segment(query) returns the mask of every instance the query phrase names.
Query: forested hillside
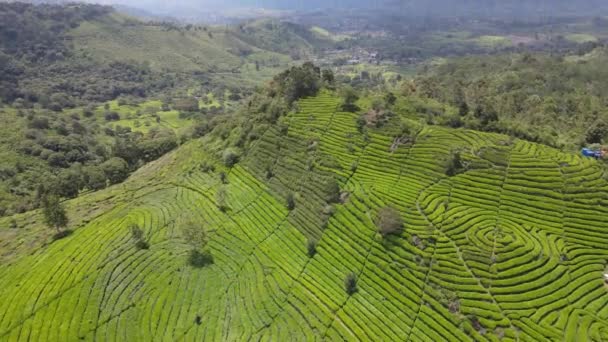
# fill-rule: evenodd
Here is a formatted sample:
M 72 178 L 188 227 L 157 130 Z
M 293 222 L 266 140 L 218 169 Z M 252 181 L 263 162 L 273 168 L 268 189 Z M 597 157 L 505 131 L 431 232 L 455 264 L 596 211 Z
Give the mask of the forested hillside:
M 236 105 L 260 83 L 278 73 L 292 62 L 292 56 L 313 54 L 314 44 L 322 44 L 324 40 L 317 36 L 312 43 L 313 34 L 307 28 L 272 21 L 252 22 L 246 27 L 216 27 L 157 22 L 144 22 L 121 14 L 109 7 L 77 4 L 63 6 L 16 3 L 0 3 L 0 110 L 0 115 L 4 123 L 0 140 L 0 155 L 4 161 L 0 167 L 0 216 L 27 211 L 39 207 L 44 196 L 53 193 L 63 198 L 72 198 L 83 192 L 98 190 L 123 180 L 131 172 L 171 150 L 186 140 L 206 133 L 213 118 Z M 277 35 L 272 44 L 265 38 Z
M 608 112 L 605 107 L 608 102 L 608 75 L 605 66 L 608 61 L 608 53 L 605 48 L 599 48 L 582 55 L 551 56 L 542 54 L 512 54 L 487 57 L 470 57 L 452 60 L 433 68 L 426 74 L 419 77 L 411 84 L 404 88 L 407 94 L 414 94 L 448 103 L 457 108 L 459 115 L 451 119 L 449 123 L 455 126 L 463 125 L 472 128 L 500 132 L 555 146 L 576 149 L 582 145 L 605 142 L 608 137 Z

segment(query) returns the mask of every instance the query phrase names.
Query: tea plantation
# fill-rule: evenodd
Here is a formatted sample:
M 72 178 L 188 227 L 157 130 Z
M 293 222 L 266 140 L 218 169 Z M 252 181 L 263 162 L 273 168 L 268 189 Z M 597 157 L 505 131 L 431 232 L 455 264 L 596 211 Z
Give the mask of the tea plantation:
M 40 214 L 26 214 L 0 220 L 0 340 L 12 341 L 136 341 L 168 340 L 245 341 L 363 340 L 374 341 L 608 341 L 608 289 L 602 280 L 608 258 L 608 183 L 598 162 L 501 135 L 428 126 L 401 117 L 409 132 L 391 121 L 383 128 L 357 127 L 357 114 L 339 111 L 339 100 L 326 92 L 316 97 L 299 101 L 299 112 L 289 114 L 280 125 L 271 126 L 257 137 L 235 166 L 228 168 L 221 161 L 222 142 L 209 136 L 192 142 L 137 171 L 126 183 L 66 203 L 74 234 L 50 244 Z M 183 237 L 182 226 L 191 220 L 205 227 L 208 237 L 206 248 L 213 260 L 202 268 L 188 265 L 191 241 Z M 404 228 L 395 233 L 382 236 L 376 227 L 378 211 L 388 206 L 399 210 Z M 137 248 L 132 233 L 133 225 L 140 227 L 150 248 Z M 446 170 L 457 151 L 463 167 L 448 177 Z M 352 287 L 345 289 L 345 281 L 350 275 Z

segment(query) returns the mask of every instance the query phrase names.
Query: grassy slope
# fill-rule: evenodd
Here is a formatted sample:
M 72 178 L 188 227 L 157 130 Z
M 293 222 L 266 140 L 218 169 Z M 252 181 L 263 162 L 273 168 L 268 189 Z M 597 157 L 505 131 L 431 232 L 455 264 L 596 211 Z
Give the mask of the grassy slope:
M 76 51 L 92 58 L 98 62 L 119 61 L 136 61 L 140 63 L 147 62 L 154 71 L 187 72 L 207 72 L 218 83 L 232 86 L 255 85 L 261 80 L 269 79 L 293 61 L 287 53 L 291 50 L 310 52 L 313 48 L 312 43 L 320 44 L 330 42 L 321 38 L 311 42 L 298 35 L 303 28 L 297 28 L 270 30 L 260 23 L 253 22 L 246 33 L 235 28 L 208 27 L 204 30 L 200 28 L 188 30 L 169 30 L 163 26 L 148 24 L 115 13 L 98 20 L 85 22 L 69 33 Z M 256 61 L 261 68 L 256 70 Z
M 288 115 L 289 134 L 285 136 L 271 126 L 228 174 L 228 212 L 222 213 L 215 204 L 215 194 L 221 186 L 217 172 L 224 170 L 215 159 L 223 146 L 208 138 L 193 142 L 141 169 L 124 184 L 68 202 L 75 234 L 50 245 L 40 245 L 51 234 L 41 227 L 39 213 L 17 216 L 20 229 L 8 229 L 9 218 L 0 220 L 0 340 L 40 339 L 175 340 L 313 339 L 412 340 L 509 340 L 608 340 L 608 296 L 601 277 L 608 251 L 605 245 L 608 186 L 594 161 L 500 135 L 432 127 L 421 128 L 414 140 L 391 151 L 397 127 L 370 131 L 368 140 L 355 130 L 355 114 L 336 112 L 338 100 L 326 94 L 300 103 L 301 112 Z M 180 237 L 179 221 L 187 214 L 204 223 L 211 237 L 209 246 L 216 263 L 200 270 L 186 266 L 187 243 Z M 372 220 L 377 209 L 387 203 L 399 208 L 407 225 L 404 233 L 384 239 L 378 238 Z M 332 174 L 350 194 L 323 229 L 320 217 L 324 202 L 320 185 Z M 470 170 L 452 178 L 444 176 L 442 165 L 453 148 L 461 148 Z M 135 249 L 127 225 L 138 222 L 152 246 L 147 252 Z M 349 298 L 344 292 L 343 279 L 350 271 L 358 274 L 358 292 Z M 306 238 L 312 236 L 319 238 L 318 253 L 311 259 L 306 255 Z M 285 210 L 283 192 L 296 191 L 296 210 Z M 453 314 L 446 307 L 446 298 L 457 296 L 461 307 Z M 201 172 L 199 166 L 204 161 L 218 164 L 215 174 Z M 276 176 L 267 181 L 262 176 L 269 165 Z M 483 331 L 475 330 L 476 316 Z

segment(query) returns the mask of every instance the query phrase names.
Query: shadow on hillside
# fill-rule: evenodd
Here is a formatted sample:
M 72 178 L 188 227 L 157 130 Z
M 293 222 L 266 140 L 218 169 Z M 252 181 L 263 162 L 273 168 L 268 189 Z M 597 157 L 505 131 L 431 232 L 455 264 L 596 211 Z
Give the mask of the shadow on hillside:
M 52 236 L 52 240 L 55 241 L 68 237 L 73 234 L 73 230 L 67 229 L 68 230 L 64 230 L 57 233 Z

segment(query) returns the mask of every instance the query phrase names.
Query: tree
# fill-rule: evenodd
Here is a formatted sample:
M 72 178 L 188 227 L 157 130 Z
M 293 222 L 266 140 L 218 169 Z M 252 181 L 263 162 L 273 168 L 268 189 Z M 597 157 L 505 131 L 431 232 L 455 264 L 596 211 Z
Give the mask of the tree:
M 61 152 L 53 152 L 55 153 L 50 154 L 47 160 L 48 164 L 53 167 L 63 168 L 68 167 L 68 163 L 66 159 L 65 153 Z
M 316 249 L 318 243 L 316 239 L 310 238 L 309 238 L 307 242 L 307 252 L 308 256 L 312 258 L 316 253 L 317 252 Z
M 129 170 L 127 162 L 123 158 L 114 157 L 103 163 L 101 167 L 107 178 L 111 184 L 117 184 L 123 181 L 127 178 L 129 174 Z
M 403 221 L 400 214 L 398 210 L 390 206 L 386 206 L 379 209 L 376 219 L 376 224 L 379 232 L 382 236 L 386 236 L 395 233 L 399 231 L 403 228 Z
M 587 131 L 585 138 L 586 142 L 590 144 L 601 144 L 603 140 L 608 134 L 608 124 L 602 121 L 595 122 Z
M 239 156 L 234 152 L 230 150 L 226 150 L 225 152 L 224 150 L 223 157 L 224 165 L 227 167 L 231 167 L 235 165 L 239 160 Z
M 94 191 L 100 190 L 106 187 L 107 181 L 106 176 L 103 170 L 98 166 L 89 166 L 84 169 L 84 181 L 87 188 Z
M 396 102 L 397 98 L 392 92 L 388 92 L 384 97 L 384 102 L 385 100 L 386 107 L 390 107 L 394 105 Z
M 296 205 L 295 201 L 295 197 L 293 193 L 290 192 L 287 196 L 286 199 L 286 206 L 289 211 L 294 210 Z
M 69 221 L 65 210 L 63 206 L 60 201 L 59 197 L 55 195 L 51 195 L 44 198 L 43 203 L 43 212 L 45 224 L 50 228 L 54 228 L 57 232 L 57 233 L 61 233 L 61 229 L 67 227 Z
M 335 81 L 335 77 L 333 72 L 332 71 L 328 69 L 324 69 L 322 72 L 322 80 L 328 84 L 329 85 L 333 85 Z
M 191 266 L 199 268 L 213 263 L 214 259 L 209 250 L 205 249 L 205 247 L 208 242 L 208 236 L 204 226 L 190 217 L 186 217 L 179 225 L 181 231 L 184 239 L 190 246 L 190 251 L 188 257 L 188 262 Z
M 466 116 L 469 112 L 469 108 L 467 103 L 465 102 L 467 101 L 461 101 L 459 105 L 459 116 Z
M 69 170 L 64 170 L 59 174 L 55 183 L 53 187 L 54 193 L 59 196 L 66 198 L 73 198 L 77 197 L 82 184 L 82 177 L 80 172 L 76 169 L 67 169 Z
M 359 110 L 359 108 L 356 104 L 356 101 L 358 101 L 359 97 L 355 90 L 351 87 L 350 86 L 346 86 L 341 90 L 340 95 L 342 98 L 342 110 L 350 112 L 355 112 Z
M 216 194 L 216 204 L 220 211 L 224 212 L 228 210 L 227 201 L 227 192 L 225 186 L 221 186 L 218 190 Z
M 190 217 L 188 217 L 182 221 L 179 226 L 183 237 L 186 242 L 190 245 L 192 249 L 197 249 L 205 247 L 208 242 L 208 235 L 204 226 Z
M 150 245 L 149 244 L 145 239 L 143 230 L 136 224 L 132 224 L 129 228 L 130 228 L 131 234 L 135 242 L 135 245 L 138 249 L 145 250 L 149 249 Z
M 290 104 L 301 98 L 316 95 L 321 85 L 321 80 L 320 69 L 310 62 L 306 62 L 301 66 L 295 66 L 276 76 L 273 80 L 273 90 L 284 95 L 286 101 Z
M 329 203 L 338 203 L 340 200 L 341 189 L 337 181 L 333 178 L 332 178 L 327 181 L 325 185 L 326 201 Z
M 452 153 L 447 165 L 446 170 L 446 175 L 447 175 L 451 177 L 463 172 L 464 168 L 462 161 L 461 155 L 459 151 L 456 151 Z
M 352 272 L 346 275 L 344 282 L 344 287 L 346 292 L 349 296 L 352 295 L 357 292 L 357 275 Z

